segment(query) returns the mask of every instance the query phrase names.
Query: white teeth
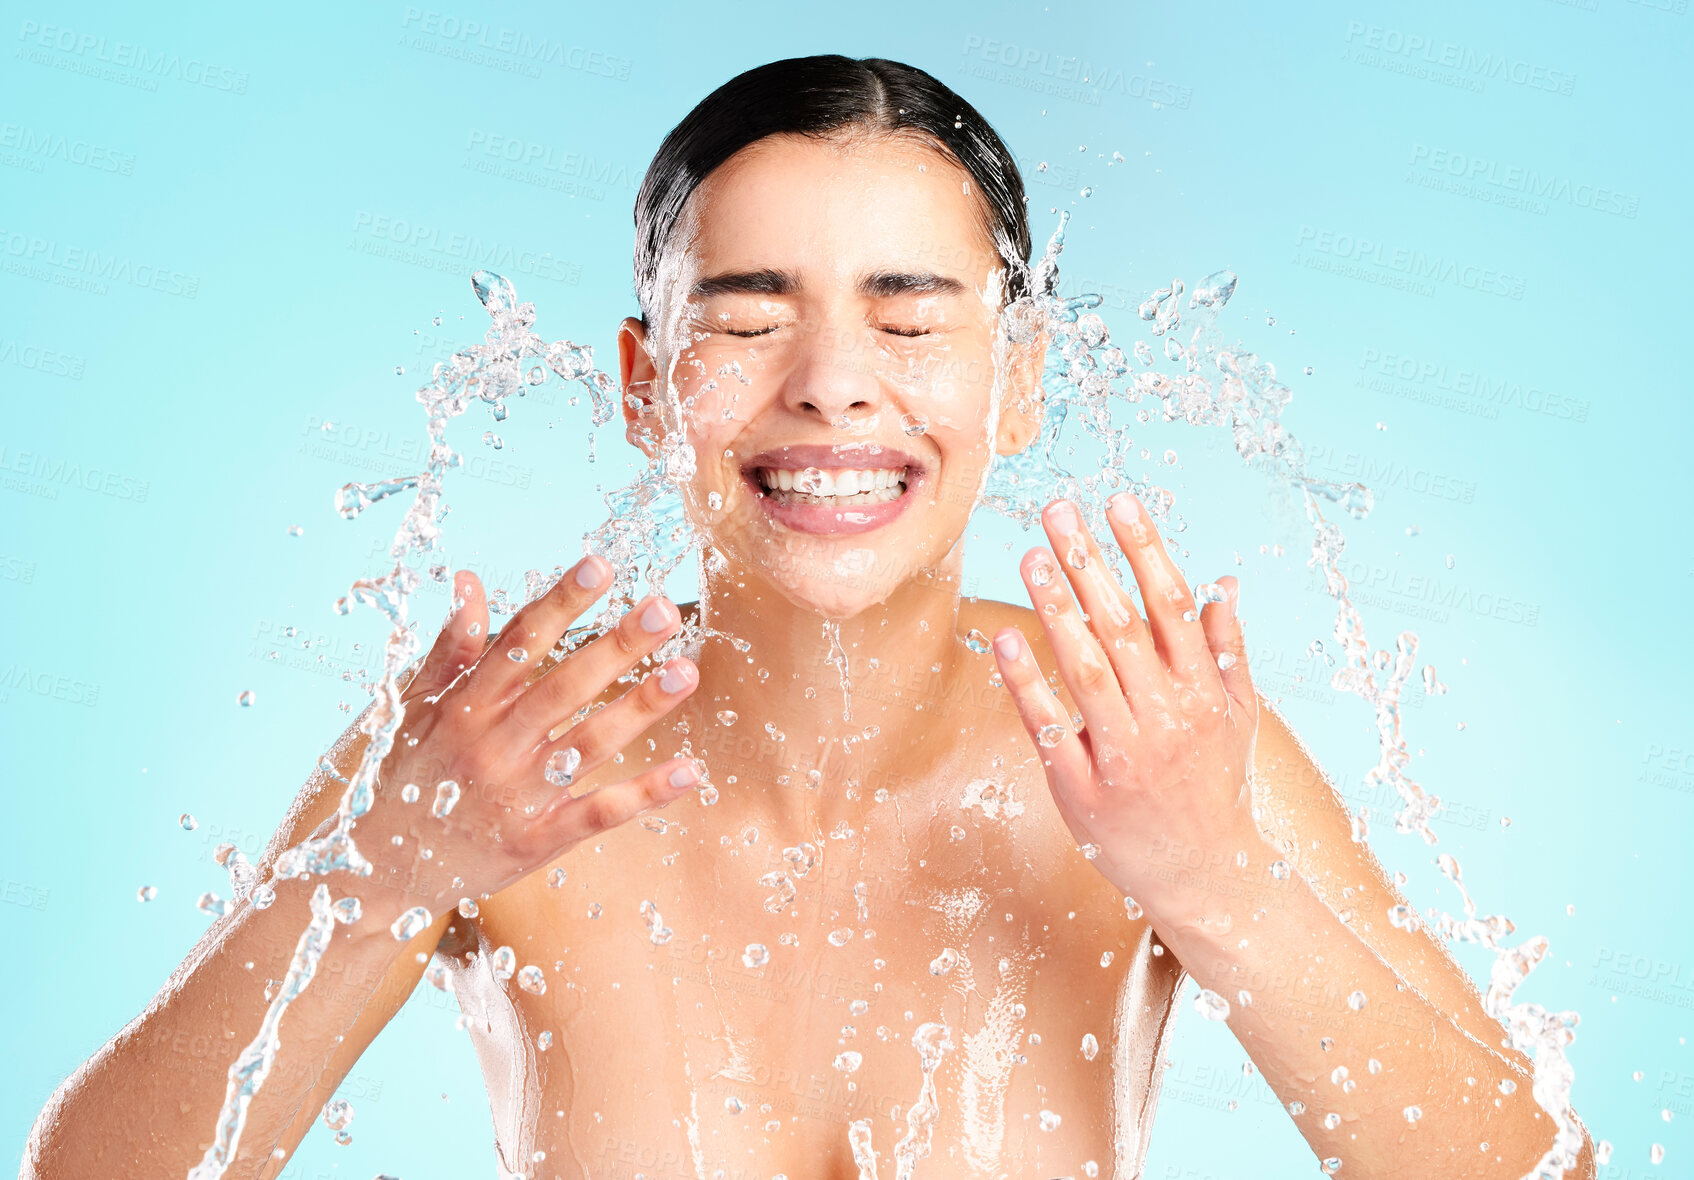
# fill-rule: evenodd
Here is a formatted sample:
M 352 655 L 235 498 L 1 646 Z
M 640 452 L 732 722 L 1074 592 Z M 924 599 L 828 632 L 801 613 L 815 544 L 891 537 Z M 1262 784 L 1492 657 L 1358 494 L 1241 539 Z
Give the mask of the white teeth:
M 794 469 L 761 468 L 757 470 L 758 481 L 767 489 L 792 492 L 810 500 L 835 497 L 870 497 L 875 502 L 896 498 L 906 475 L 906 468 L 892 469 L 850 469 L 828 470 L 816 468 Z

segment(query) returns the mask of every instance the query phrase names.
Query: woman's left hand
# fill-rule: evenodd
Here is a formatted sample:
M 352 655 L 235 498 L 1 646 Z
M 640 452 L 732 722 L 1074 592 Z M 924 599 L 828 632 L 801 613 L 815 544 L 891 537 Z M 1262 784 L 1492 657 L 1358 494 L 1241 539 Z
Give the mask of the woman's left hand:
M 1043 515 L 1053 550 L 1031 549 L 1020 568 L 1063 681 L 1083 718 L 1077 733 L 1019 630 L 1008 626 L 994 637 L 998 667 L 1045 765 L 1049 786 L 1069 829 L 1105 877 L 1147 910 L 1152 921 L 1188 922 L 1248 849 L 1261 872 L 1266 845 L 1252 814 L 1251 772 L 1259 709 L 1235 609 L 1239 582 L 1230 576 L 1202 589 L 1200 607 L 1138 499 L 1125 491 L 1108 502 L 1107 520 L 1141 590 L 1146 619 L 1114 576 L 1071 502 L 1057 499 Z

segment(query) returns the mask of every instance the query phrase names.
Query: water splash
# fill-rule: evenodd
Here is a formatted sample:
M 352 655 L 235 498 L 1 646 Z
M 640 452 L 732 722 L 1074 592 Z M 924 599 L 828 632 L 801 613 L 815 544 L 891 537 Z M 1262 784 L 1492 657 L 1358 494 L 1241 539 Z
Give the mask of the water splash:
M 1364 700 L 1375 710 L 1381 753 L 1366 781 L 1391 784 L 1405 803 L 1394 827 L 1436 843 L 1428 822 L 1442 803 L 1412 779 L 1398 699 L 1413 670 L 1418 637 L 1408 630 L 1396 639 L 1397 656 L 1375 662 L 1338 565 L 1346 540 L 1327 510 L 1363 520 L 1373 509 L 1369 488 L 1308 475 L 1301 446 L 1280 420 L 1293 396 L 1270 361 L 1223 339 L 1216 321 L 1239 285 L 1232 271 L 1215 271 L 1188 289 L 1179 279 L 1153 293 L 1137 312 L 1160 348 L 1139 340 L 1127 351 L 1113 343 L 1096 294 L 1060 296 L 1056 279 L 1070 214 L 1065 213 L 1033 271 L 1032 294 L 1006 310 L 1005 338 L 1014 344 L 1048 331 L 1040 434 L 1034 444 L 1013 455 L 997 456 L 984 476 L 979 503 L 1030 529 L 1046 503 L 1061 495 L 1074 501 L 1095 533 L 1105 532 L 1104 500 L 1122 490 L 1138 496 L 1160 527 L 1181 533 L 1189 526 L 1175 511 L 1176 496 L 1147 475 L 1131 476 L 1134 440 L 1127 425 L 1113 425 L 1114 413 L 1226 430 L 1243 462 L 1267 461 L 1273 474 L 1299 495 L 1313 532 L 1311 556 L 1338 608 L 1334 631 L 1342 657 L 1331 684 Z M 406 620 L 406 600 L 422 578 L 405 560 L 439 547 L 442 479 L 463 460 L 445 440 L 446 423 L 480 401 L 502 420 L 508 398 L 521 398 L 543 365 L 563 380 L 581 382 L 590 393 L 594 428 L 612 419 L 616 382 L 593 368 L 591 350 L 564 341 L 545 343 L 529 329 L 536 315 L 501 276 L 479 271 L 472 283 L 493 321 L 485 342 L 436 365 L 430 384 L 418 391 L 432 443 L 425 472 L 342 488 L 335 506 L 348 519 L 404 490 L 415 496 L 388 552 L 395 564 L 385 575 L 355 581 L 337 610 L 374 606 L 392 627 L 374 700 L 359 727 L 371 740 L 343 795 L 333 829 L 284 852 L 276 863 L 277 878 L 371 871 L 352 840 L 353 825 L 372 805 L 375 777 L 404 715 L 397 684 L 420 647 Z M 687 556 L 697 555 L 703 578 L 727 568 L 726 556 L 695 534 L 683 496 L 697 464 L 683 406 L 670 409 L 681 419 L 658 440 L 640 419 L 631 432 L 655 446 L 647 473 L 604 496 L 608 518 L 584 540 L 584 549 L 607 557 L 615 576 L 598 616 L 560 641 L 569 650 L 608 630 L 636 601 L 638 579 L 656 592 Z M 1464 920 L 1432 912 L 1432 925 L 1447 938 L 1481 942 L 1497 953 L 1485 1006 L 1535 1064 L 1535 1097 L 1560 1128 L 1535 1180 L 1556 1180 L 1582 1142 L 1569 1106 L 1570 1069 L 1563 1052 L 1573 1036 L 1576 1014 L 1511 1003 L 1514 991 L 1547 953 L 1544 938 L 1509 948 L 1498 941 L 1512 930 L 1504 919 L 1477 921 L 1467 895 Z M 925 1062 L 925 1095 L 908 1115 L 908 1132 L 895 1152 L 902 1178 L 928 1150 L 934 1115 L 933 1069 L 951 1045 L 944 1025 L 925 1025 L 914 1040 Z M 705 626 L 702 611 L 642 663 L 653 666 L 718 638 L 747 653 L 750 642 Z M 1102 445 L 1098 471 L 1078 474 L 1066 465 L 1077 430 Z M 508 614 L 550 589 L 554 578 L 528 577 L 521 602 L 501 590 L 489 596 L 493 613 Z M 776 890 L 764 906 L 783 913 L 796 894 L 787 874 L 771 873 L 759 882 Z M 837 632 L 829 635 L 849 721 L 851 701 L 846 659 Z M 219 1123 L 237 1136 L 245 1109 L 233 1092 Z M 1107 548 L 1106 561 L 1122 579 L 1121 556 Z M 265 1025 L 273 1031 L 283 1005 L 274 1002 Z M 928 423 L 905 422 L 908 433 L 920 433 Z M 986 638 L 971 637 L 968 646 L 986 648 Z
M 896 1180 L 911 1180 L 918 1160 L 927 1157 L 931 1151 L 934 1127 L 939 1111 L 934 1075 L 946 1053 L 952 1050 L 951 1030 L 945 1023 L 929 1022 L 919 1026 L 913 1035 L 911 1044 L 919 1052 L 922 1081 L 918 1099 L 907 1112 L 907 1133 L 895 1145 Z
M 265 1081 L 280 1047 L 279 1024 L 288 1007 L 312 980 L 329 941 L 336 919 L 327 885 L 316 885 L 310 899 L 312 917 L 301 937 L 280 988 L 267 1011 L 258 1034 L 230 1066 L 226 1099 L 216 1127 L 214 1140 L 199 1163 L 188 1173 L 188 1180 L 216 1180 L 223 1175 L 237 1149 L 249 1106 Z

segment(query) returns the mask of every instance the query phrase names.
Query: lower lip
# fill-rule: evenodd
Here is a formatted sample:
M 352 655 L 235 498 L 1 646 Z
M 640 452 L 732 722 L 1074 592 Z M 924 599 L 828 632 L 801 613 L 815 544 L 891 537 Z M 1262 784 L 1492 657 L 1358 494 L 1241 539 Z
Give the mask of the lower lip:
M 908 470 L 904 492 L 895 499 L 861 507 L 787 503 L 778 503 L 768 494 L 752 471 L 744 472 L 743 476 L 758 503 L 769 516 L 785 527 L 799 532 L 821 535 L 841 535 L 863 533 L 885 526 L 901 514 L 923 483 L 923 476 L 915 470 Z

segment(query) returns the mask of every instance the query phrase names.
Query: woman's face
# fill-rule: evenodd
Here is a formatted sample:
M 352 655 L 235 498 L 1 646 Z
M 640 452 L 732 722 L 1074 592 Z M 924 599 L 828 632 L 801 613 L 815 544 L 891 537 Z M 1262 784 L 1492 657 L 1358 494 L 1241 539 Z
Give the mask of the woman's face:
M 701 182 L 673 236 L 651 326 L 626 319 L 619 337 L 630 438 L 650 454 L 683 438 L 692 446 L 695 466 L 682 488 L 694 526 L 728 559 L 737 581 L 757 580 L 797 605 L 832 618 L 850 618 L 924 570 L 944 565 L 963 534 L 994 454 L 1020 450 L 1036 434 L 1042 339 L 1012 347 L 998 316 L 1005 265 L 982 227 L 981 204 L 968 173 L 922 141 L 888 136 L 817 140 L 781 134 L 748 146 Z

